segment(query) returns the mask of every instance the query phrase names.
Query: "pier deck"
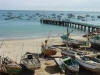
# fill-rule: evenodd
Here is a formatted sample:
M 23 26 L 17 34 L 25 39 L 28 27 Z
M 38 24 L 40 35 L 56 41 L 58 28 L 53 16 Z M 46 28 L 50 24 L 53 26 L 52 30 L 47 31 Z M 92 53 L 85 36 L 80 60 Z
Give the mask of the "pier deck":
M 100 29 L 100 26 L 98 26 L 90 24 L 77 22 L 67 21 L 61 21 L 49 19 L 40 19 L 40 22 L 43 24 L 50 24 L 54 25 L 65 26 L 77 29 L 80 29 L 82 31 L 87 32 L 85 31 L 91 32 L 95 30 Z

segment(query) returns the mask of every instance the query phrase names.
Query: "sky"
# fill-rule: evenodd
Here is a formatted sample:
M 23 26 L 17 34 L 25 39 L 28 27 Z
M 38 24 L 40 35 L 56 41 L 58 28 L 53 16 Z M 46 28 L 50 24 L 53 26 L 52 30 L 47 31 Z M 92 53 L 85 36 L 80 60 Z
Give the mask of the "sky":
M 46 10 L 61 11 L 100 11 L 100 0 L 0 0 L 0 10 Z

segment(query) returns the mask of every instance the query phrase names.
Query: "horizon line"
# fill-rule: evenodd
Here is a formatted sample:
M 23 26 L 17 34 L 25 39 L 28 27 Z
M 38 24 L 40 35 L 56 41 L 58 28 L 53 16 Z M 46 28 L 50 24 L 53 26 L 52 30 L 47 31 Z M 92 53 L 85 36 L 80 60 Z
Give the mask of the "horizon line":
M 19 10 L 15 9 L 9 9 L 11 10 L 7 9 L 0 9 L 0 10 L 7 11 L 5 10 L 12 11 L 58 11 L 67 12 L 65 11 L 70 12 L 79 12 L 77 11 L 82 12 L 100 12 L 100 10 L 96 10 L 98 11 L 94 10 L 95 11 L 89 10 L 40 10 L 36 9 L 38 10 L 30 9 L 32 10 L 28 9 L 30 10 L 26 9 L 28 10 L 24 9 L 17 9 Z

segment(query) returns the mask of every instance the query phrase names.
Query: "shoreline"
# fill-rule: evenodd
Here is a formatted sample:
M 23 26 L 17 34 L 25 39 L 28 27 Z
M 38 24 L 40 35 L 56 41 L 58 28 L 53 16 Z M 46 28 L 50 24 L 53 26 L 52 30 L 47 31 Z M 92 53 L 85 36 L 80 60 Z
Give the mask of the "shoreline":
M 34 37 L 36 36 L 32 37 L 19 37 L 7 38 L 2 39 L 4 38 L 0 38 L 0 41 L 6 40 L 5 41 L 17 40 L 21 40 L 34 39 L 47 38 L 48 40 L 48 37 L 51 38 L 56 38 L 62 36 L 60 35 L 56 36 L 52 35 L 52 36 L 38 36 Z M 82 34 L 72 34 L 70 35 L 73 39 L 74 36 L 80 36 L 80 37 L 86 33 Z M 62 33 L 62 35 L 63 35 L 63 34 Z
M 0 41 L 6 40 L 5 41 L 18 40 L 22 40 L 33 39 L 37 39 L 44 38 L 48 38 L 48 36 L 46 37 L 47 36 L 41 37 L 43 36 L 39 37 L 23 37 L 19 38 L 21 37 L 17 38 L 12 38 L 4 39 L 0 39 Z M 55 38 L 60 36 L 51 36 L 52 39 L 52 37 Z M 50 37 L 49 36 L 49 38 L 50 38 Z

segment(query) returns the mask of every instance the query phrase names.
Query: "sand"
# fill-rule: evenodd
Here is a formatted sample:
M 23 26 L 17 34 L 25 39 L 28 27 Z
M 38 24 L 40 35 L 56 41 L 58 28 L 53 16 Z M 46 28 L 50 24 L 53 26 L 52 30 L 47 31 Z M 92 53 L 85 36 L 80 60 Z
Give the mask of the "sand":
M 20 62 L 21 56 L 27 52 L 30 52 L 40 54 L 41 52 L 41 46 L 42 42 L 45 42 L 43 41 L 49 38 L 46 37 L 44 38 L 33 38 L 23 39 L 19 39 L 5 40 L 3 43 L 4 44 L 0 46 L 0 55 L 5 57 L 7 56 L 12 59 L 18 63 Z M 57 67 L 55 62 L 53 61 L 55 60 L 49 60 L 41 58 L 40 57 L 41 63 L 42 64 L 40 69 L 38 71 L 37 69 L 35 75 L 61 75 L 60 72 Z M 53 45 L 62 44 L 62 41 L 60 37 L 50 37 L 49 39 L 51 43 L 49 44 Z M 73 35 L 72 38 L 80 40 L 86 40 L 86 39 L 80 36 L 77 36 Z M 57 56 L 61 56 L 59 52 L 58 51 Z M 2 42 L 3 41 L 0 41 L 1 44 Z

